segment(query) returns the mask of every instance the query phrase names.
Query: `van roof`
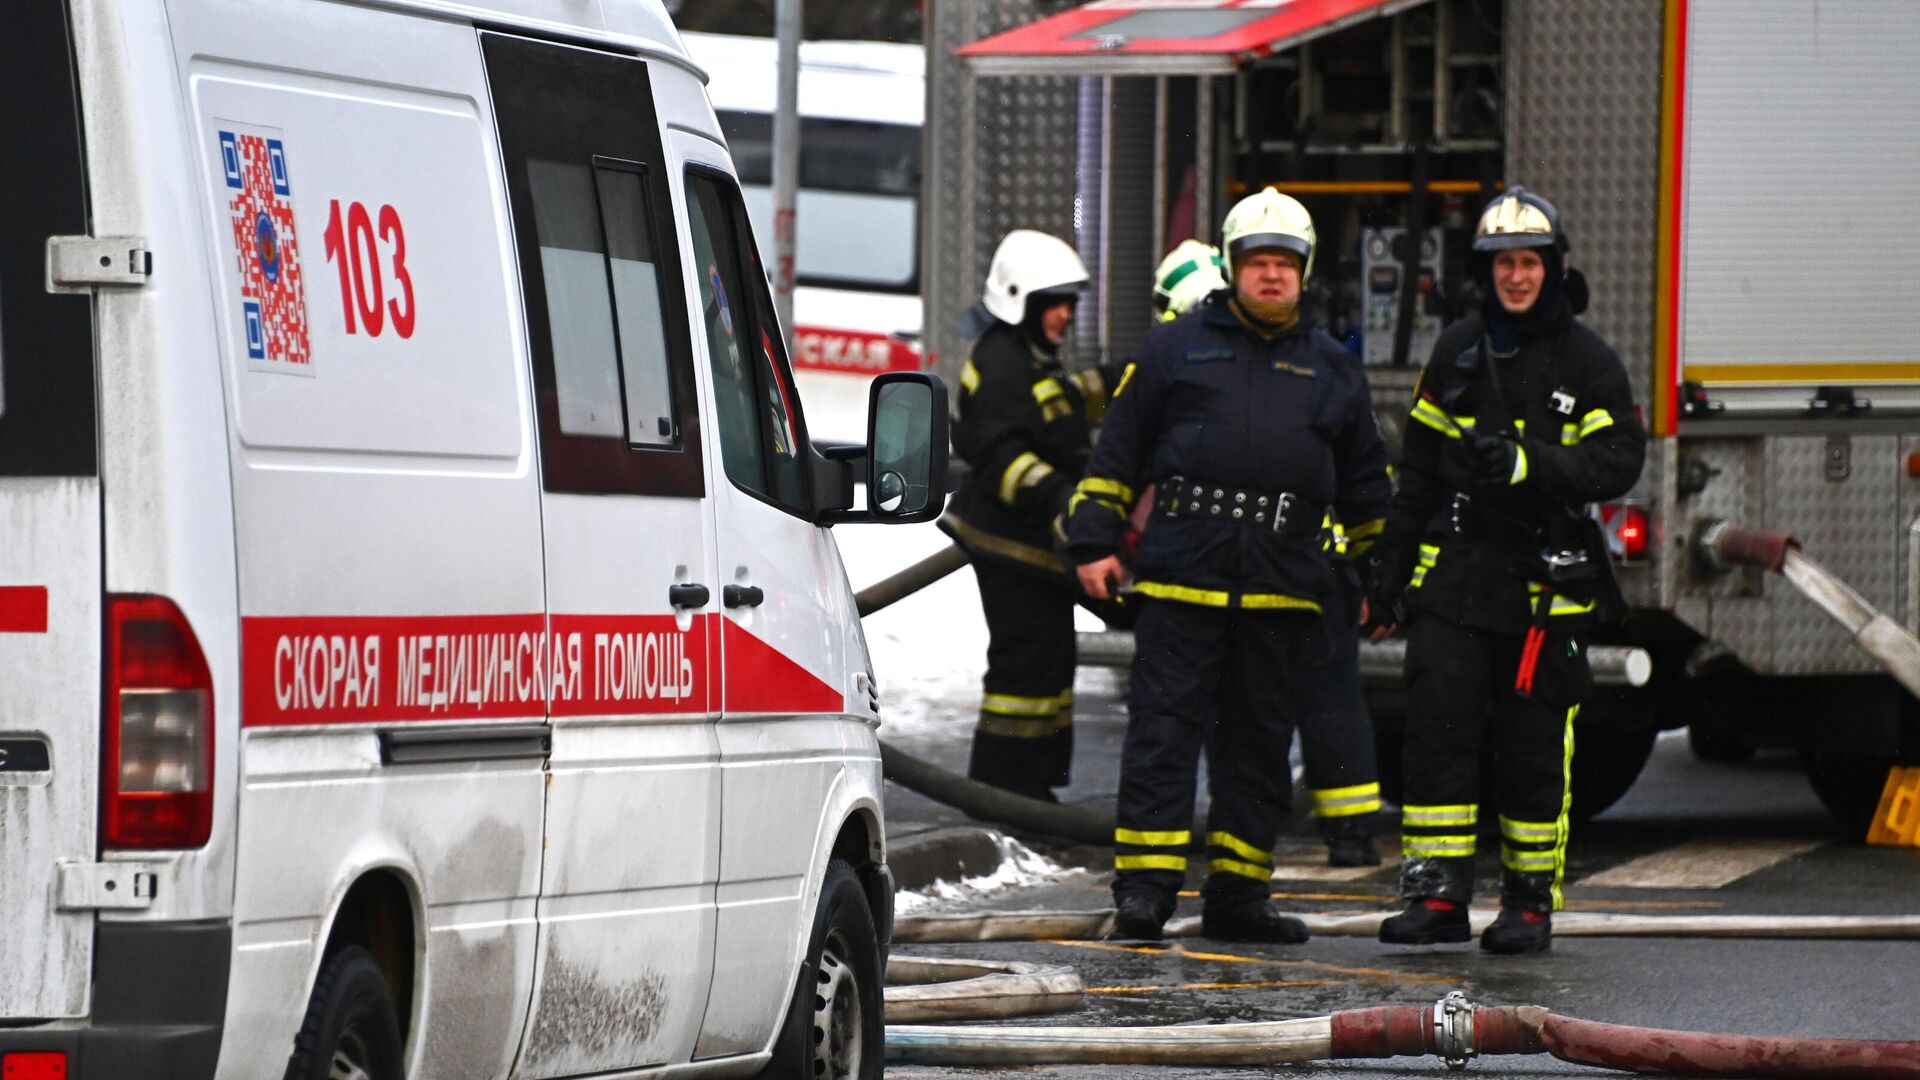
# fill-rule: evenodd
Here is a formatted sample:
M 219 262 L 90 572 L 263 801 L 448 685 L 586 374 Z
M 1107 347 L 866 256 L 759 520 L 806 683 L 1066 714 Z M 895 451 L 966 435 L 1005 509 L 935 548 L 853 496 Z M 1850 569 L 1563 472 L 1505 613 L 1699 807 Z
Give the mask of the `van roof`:
M 588 39 L 629 47 L 644 53 L 676 60 L 690 67 L 694 65 L 662 0 L 599 0 L 595 3 L 570 5 L 579 13 L 568 20 L 553 17 L 560 6 L 551 0 L 387 0 L 390 5 L 498 25 Z
M 801 44 L 800 109 L 805 116 L 874 121 L 919 126 L 924 116 L 925 53 L 920 45 L 870 41 L 808 41 Z M 716 109 L 768 113 L 773 112 L 777 79 L 776 42 L 772 38 L 690 32 L 683 35 L 685 46 L 695 63 L 708 72 L 708 92 Z

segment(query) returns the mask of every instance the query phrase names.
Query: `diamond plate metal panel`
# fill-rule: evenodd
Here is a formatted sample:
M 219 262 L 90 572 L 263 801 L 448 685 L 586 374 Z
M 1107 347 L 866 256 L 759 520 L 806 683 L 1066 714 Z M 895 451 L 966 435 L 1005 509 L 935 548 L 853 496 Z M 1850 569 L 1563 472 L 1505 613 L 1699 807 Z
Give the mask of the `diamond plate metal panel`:
M 1827 479 L 1828 437 L 1771 438 L 1766 441 L 1766 523 L 1796 535 L 1808 555 L 1842 578 L 1877 609 L 1898 613 L 1901 602 L 1905 520 L 1901 516 L 1900 436 L 1853 436 L 1849 441 L 1850 464 L 1845 479 Z M 1772 669 L 1781 675 L 1876 671 L 1877 667 L 1837 625 L 1781 579 L 1768 580 L 1768 595 L 1775 610 Z
M 1569 231 L 1572 263 L 1586 276 L 1592 299 L 1582 320 L 1616 349 L 1631 378 L 1637 402 L 1651 403 L 1662 46 L 1662 5 L 1652 0 L 1508 0 L 1505 11 L 1506 180 L 1538 191 L 1556 204 Z M 1681 551 L 1668 538 L 1654 551 L 1655 568 L 1632 599 L 1643 602 L 1676 596 L 1680 570 L 1672 564 Z M 1652 452 L 1633 497 L 1657 508 L 1670 496 L 1666 486 L 1670 455 Z M 1684 527 L 1663 515 L 1657 523 L 1665 539 Z
M 961 314 L 977 300 L 994 247 L 1005 233 L 1015 227 L 1037 228 L 1068 239 L 1073 237 L 1078 86 L 1074 78 L 974 78 L 953 52 L 963 44 L 1071 7 L 1065 0 L 939 0 L 927 6 L 926 237 L 923 244 L 926 346 L 936 354 L 935 370 L 954 386 L 969 343 L 959 336 L 956 324 Z

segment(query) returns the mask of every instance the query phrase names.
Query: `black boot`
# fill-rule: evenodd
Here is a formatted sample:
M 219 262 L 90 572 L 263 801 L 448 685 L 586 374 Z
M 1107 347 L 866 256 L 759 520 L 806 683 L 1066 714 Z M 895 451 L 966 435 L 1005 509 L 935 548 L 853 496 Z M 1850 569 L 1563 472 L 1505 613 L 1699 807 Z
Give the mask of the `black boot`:
M 1202 933 L 1207 938 L 1224 941 L 1277 944 L 1298 944 L 1307 941 L 1310 935 L 1305 925 L 1300 919 L 1278 913 L 1264 898 L 1232 904 L 1210 903 L 1203 910 Z
M 1483 933 L 1480 942 L 1482 950 L 1498 954 L 1519 954 L 1549 951 L 1551 944 L 1551 915 L 1541 913 L 1504 908 L 1496 919 Z
M 1497 954 L 1517 954 L 1543 952 L 1550 950 L 1554 876 L 1550 873 L 1524 873 L 1507 869 L 1502 878 L 1502 912 L 1482 934 L 1481 948 Z
M 1164 924 L 1174 910 L 1174 902 L 1157 894 L 1141 890 L 1132 890 L 1116 896 L 1116 907 L 1112 937 L 1120 939 L 1162 941 Z
M 1467 904 L 1429 898 L 1417 898 L 1403 912 L 1384 920 L 1379 929 L 1378 938 L 1382 943 L 1414 945 L 1468 942 L 1472 936 Z
M 1328 849 L 1328 865 L 1334 867 L 1351 867 L 1374 866 L 1381 864 L 1381 856 L 1373 840 L 1372 813 L 1320 819 L 1320 827 Z

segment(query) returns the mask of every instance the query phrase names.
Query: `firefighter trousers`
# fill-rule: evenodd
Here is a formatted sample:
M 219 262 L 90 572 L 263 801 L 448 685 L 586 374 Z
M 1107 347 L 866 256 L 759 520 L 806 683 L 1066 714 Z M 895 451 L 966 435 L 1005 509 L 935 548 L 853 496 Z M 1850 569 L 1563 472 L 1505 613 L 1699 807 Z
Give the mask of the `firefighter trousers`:
M 1423 612 L 1409 625 L 1406 670 L 1410 706 L 1404 744 L 1404 775 L 1402 893 L 1407 899 L 1434 898 L 1466 904 L 1471 897 L 1480 820 L 1481 766 L 1484 753 L 1492 760 L 1502 845 L 1502 907 L 1545 913 L 1559 908 L 1568 829 L 1574 718 L 1579 708 L 1570 688 L 1580 684 L 1586 658 L 1566 634 L 1549 633 L 1542 648 L 1533 695 L 1523 697 L 1514 689 L 1525 637 L 1464 627 Z
M 1309 796 L 1322 835 L 1330 840 L 1343 835 L 1371 838 L 1374 818 L 1382 806 L 1373 728 L 1359 672 L 1358 589 L 1342 589 L 1340 609 L 1327 611 L 1333 662 L 1302 677 L 1324 681 L 1300 701 L 1294 719 L 1298 730 Z M 1221 708 L 1224 716 L 1247 711 L 1241 679 L 1236 678 L 1230 662 L 1222 681 Z M 1209 766 L 1217 760 L 1209 750 Z
M 1058 583 L 978 557 L 973 564 L 990 637 L 981 705 L 973 740 L 969 773 L 970 778 L 1031 797 L 1048 798 L 1049 788 L 1068 784 L 1072 749 L 1073 684 L 1076 664 L 1074 610 L 1078 593 L 1063 577 Z
M 1292 800 L 1288 750 L 1296 717 L 1314 712 L 1318 700 L 1340 681 L 1326 674 L 1336 657 L 1326 623 L 1318 613 L 1232 610 L 1165 600 L 1146 600 L 1137 614 L 1128 729 L 1122 751 L 1115 840 L 1115 897 L 1147 892 L 1170 906 L 1184 880 L 1192 847 L 1197 765 L 1203 746 L 1211 750 L 1205 903 L 1229 907 L 1267 896 L 1275 837 Z M 1230 671 L 1236 687 L 1220 685 Z

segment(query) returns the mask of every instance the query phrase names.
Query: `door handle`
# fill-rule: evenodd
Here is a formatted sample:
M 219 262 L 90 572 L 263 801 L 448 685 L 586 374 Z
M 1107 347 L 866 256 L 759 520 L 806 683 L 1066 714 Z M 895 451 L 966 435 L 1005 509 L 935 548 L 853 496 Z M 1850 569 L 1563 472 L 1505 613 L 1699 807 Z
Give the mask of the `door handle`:
M 729 584 L 723 587 L 722 593 L 725 606 L 730 608 L 749 607 L 758 607 L 764 600 L 763 590 L 756 586 Z
M 669 602 L 674 609 L 696 609 L 706 606 L 710 600 L 710 591 L 705 585 L 693 583 L 673 584 L 668 589 Z

